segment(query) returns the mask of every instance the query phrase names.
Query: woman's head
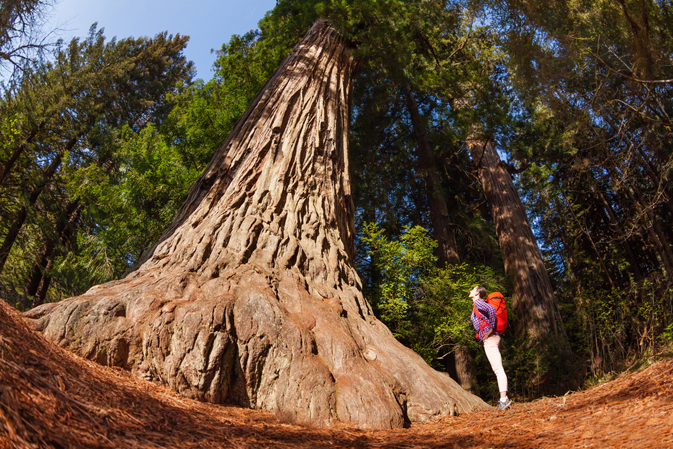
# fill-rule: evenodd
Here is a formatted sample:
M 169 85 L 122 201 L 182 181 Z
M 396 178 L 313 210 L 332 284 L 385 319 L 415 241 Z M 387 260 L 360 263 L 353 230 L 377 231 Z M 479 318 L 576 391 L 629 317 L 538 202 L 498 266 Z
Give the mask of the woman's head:
M 478 299 L 483 299 L 487 298 L 487 291 L 484 287 L 477 285 L 470 292 L 469 297 L 475 301 Z

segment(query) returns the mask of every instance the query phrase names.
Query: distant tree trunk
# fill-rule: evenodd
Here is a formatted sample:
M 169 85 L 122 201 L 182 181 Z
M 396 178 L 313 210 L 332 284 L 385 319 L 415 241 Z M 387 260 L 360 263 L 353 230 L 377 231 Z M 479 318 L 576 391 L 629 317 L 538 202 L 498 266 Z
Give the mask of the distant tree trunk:
M 25 287 L 26 296 L 33 299 L 32 303 L 34 308 L 44 303 L 51 279 L 49 273 L 54 261 L 59 243 L 65 245 L 70 239 L 82 208 L 80 202 L 73 202 L 68 204 L 63 215 L 59 219 L 54 227 L 53 235 L 48 236 L 34 264 Z
M 5 162 L 2 167 L 2 170 L 0 170 L 0 185 L 2 184 L 11 171 L 14 165 L 24 151 L 27 146 L 38 134 L 44 126 L 45 122 L 44 120 L 37 125 L 21 143 L 18 147 L 16 147 L 9 158 Z
M 591 179 L 592 183 L 592 191 L 597 195 L 600 200 L 606 215 L 613 229 L 616 231 L 617 235 L 622 241 L 621 245 L 624 250 L 626 258 L 630 267 L 634 274 L 636 281 L 640 284 L 643 279 L 643 275 L 640 269 L 640 265 L 637 260 L 635 254 L 629 241 L 629 239 L 624 238 L 625 234 L 619 222 L 617 215 L 612 206 L 607 199 L 596 179 L 592 175 Z
M 41 179 L 38 184 L 33 190 L 28 198 L 28 204 L 20 209 L 11 224 L 3 242 L 0 248 L 0 273 L 2 271 L 14 244 L 27 218 L 29 209 L 28 208 L 33 206 L 43 191 L 62 163 L 62 158 L 65 153 L 73 148 L 79 137 L 74 137 L 66 145 L 54 158 L 48 167 L 42 174 Z
M 462 412 L 485 406 L 482 401 L 462 389 L 446 375 L 432 370 L 417 354 L 400 344 L 374 315 L 362 294 L 360 280 L 353 264 L 353 208 L 350 195 L 347 142 L 353 63 L 343 37 L 324 21 L 318 21 L 260 92 L 189 193 L 188 198 L 158 244 L 143 255 L 138 266 L 123 279 L 94 287 L 82 296 L 34 308 L 28 315 L 47 337 L 80 354 L 101 363 L 126 367 L 140 377 L 165 383 L 187 397 L 218 403 L 226 401 L 274 412 L 283 420 L 314 425 L 328 425 L 339 421 L 370 428 L 402 427 L 406 422 L 425 421 L 455 409 Z
M 460 263 L 455 236 L 452 229 L 447 206 L 442 189 L 439 172 L 436 165 L 433 161 L 432 151 L 418 106 L 411 89 L 407 86 L 405 90 L 408 111 L 410 115 L 416 141 L 416 153 L 419 165 L 419 171 L 424 177 L 433 231 L 433 237 L 438 243 L 438 260 L 440 267 L 444 267 L 447 263 L 456 264 Z M 477 384 L 477 380 L 473 361 L 468 348 L 463 345 L 458 345 L 454 352 L 454 356 L 450 360 L 455 366 L 450 371 L 455 373 L 458 381 L 463 388 L 469 391 L 475 391 Z
M 564 329 L 554 299 L 550 280 L 543 262 L 542 256 L 510 174 L 503 165 L 492 143 L 477 138 L 473 135 L 467 142 L 474 163 L 477 168 L 486 198 L 490 206 L 503 259 L 506 273 L 512 278 L 514 285 L 512 308 L 518 318 L 513 324 L 515 332 L 524 337 L 531 347 L 547 348 L 556 347 L 555 351 L 569 352 Z M 545 356 L 542 350 L 539 355 Z
M 32 306 L 36 307 L 44 303 L 46 298 L 46 294 L 49 288 L 52 278 L 49 272 L 52 269 L 55 257 L 55 254 L 52 253 L 46 260 L 46 262 L 43 266 L 43 271 L 41 276 L 40 276 L 38 284 L 33 297 Z
M 431 147 L 427 138 L 426 129 L 411 88 L 406 87 L 405 92 L 408 108 L 416 141 L 416 153 L 418 160 L 418 169 L 424 178 L 433 229 L 433 237 L 438 243 L 438 249 L 437 254 L 442 268 L 446 263 L 455 264 L 460 263 L 455 236 L 450 227 L 451 223 L 441 184 L 439 173 L 433 160 Z
M 476 370 L 473 357 L 467 345 L 457 344 L 454 350 L 453 357 L 453 361 L 456 377 L 459 383 L 466 391 L 475 392 L 477 391 L 478 384 L 476 374 Z

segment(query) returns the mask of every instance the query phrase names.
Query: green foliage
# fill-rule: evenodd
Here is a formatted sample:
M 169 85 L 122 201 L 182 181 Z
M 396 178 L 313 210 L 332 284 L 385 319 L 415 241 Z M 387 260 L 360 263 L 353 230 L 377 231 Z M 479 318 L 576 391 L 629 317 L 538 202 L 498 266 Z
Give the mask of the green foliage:
M 41 61 L 26 67 L 21 78 L 13 80 L 0 103 L 0 120 L 5 124 L 11 124 L 15 138 L 5 140 L 0 157 L 2 164 L 0 214 L 2 273 L 0 284 L 7 293 L 33 295 L 32 289 L 37 287 L 38 275 L 51 280 L 52 273 L 57 275 L 52 285 L 52 298 L 80 293 L 96 282 L 121 274 L 120 259 L 139 252 L 144 247 L 128 248 L 134 244 L 147 244 L 144 237 L 158 232 L 150 227 L 158 221 L 165 223 L 170 212 L 159 213 L 150 203 L 154 199 L 164 204 L 169 199 L 175 202 L 174 195 L 165 195 L 158 179 L 165 174 L 146 177 L 142 189 L 136 185 L 128 189 L 149 202 L 143 210 L 146 216 L 125 217 L 131 222 L 144 224 L 134 227 L 124 222 L 125 231 L 114 234 L 105 211 L 128 213 L 130 209 L 118 207 L 123 195 L 107 188 L 119 183 L 125 170 L 139 170 L 143 177 L 149 170 L 147 164 L 158 164 L 157 170 L 164 171 L 172 159 L 165 154 L 153 155 L 139 151 L 135 161 L 129 161 L 135 149 L 125 149 L 125 143 L 134 141 L 142 130 L 163 123 L 172 107 L 168 97 L 190 81 L 192 66 L 181 54 L 188 38 L 163 34 L 150 38 L 113 40 L 108 42 L 94 24 L 86 40 L 74 39 L 67 45 L 59 42 L 51 61 Z M 165 178 L 179 188 L 184 188 L 184 184 Z M 80 270 L 76 261 L 81 260 L 86 269 Z M 72 210 L 73 216 L 66 216 L 66 210 Z M 78 228 L 86 234 L 77 236 Z M 71 223 L 65 228 L 58 223 Z
M 663 340 L 669 344 L 673 344 L 673 322 L 670 323 L 665 329 L 662 333 L 661 336 Z
M 511 394 L 523 399 L 539 397 L 541 392 L 537 387 L 541 384 L 540 379 L 549 376 L 549 366 L 545 364 L 540 366 L 540 361 L 546 361 L 538 356 L 536 348 L 525 349 L 523 344 L 520 344 L 512 333 L 508 333 L 505 338 L 501 339 L 501 352 L 503 356 L 503 366 L 507 375 L 508 383 L 508 388 Z M 481 392 L 482 397 L 498 397 L 497 385 L 487 379 L 487 382 L 480 382 L 480 385 L 484 385 Z M 490 366 L 487 360 L 480 360 L 486 356 L 480 353 L 476 363 L 482 363 L 485 368 Z
M 4 119 L 0 125 L 0 134 L 2 149 L 3 154 L 4 154 L 15 145 L 15 140 L 19 137 L 20 133 L 17 125 L 17 121 L 18 121 L 16 116 L 7 116 L 9 117 L 4 117 Z
M 468 345 L 475 342 L 474 331 L 469 317 L 472 311 L 472 300 L 468 297 L 469 293 L 475 285 L 481 285 L 489 291 L 506 291 L 501 282 L 501 276 L 496 275 L 492 268 L 485 266 L 473 266 L 464 263 L 459 265 L 447 265 L 444 269 L 438 270 L 434 276 L 427 279 L 425 285 L 425 291 L 428 297 L 426 308 L 428 320 L 435 321 L 433 345 L 437 347 L 441 344 L 461 344 Z M 516 319 L 511 313 L 510 319 Z M 438 321 L 436 317 L 441 317 Z
M 156 242 L 171 222 L 191 186 L 201 171 L 184 160 L 178 148 L 167 144 L 163 136 L 151 124 L 136 135 L 127 126 L 121 130 L 114 157 L 117 170 L 110 172 L 99 166 L 85 166 L 76 171 L 69 180 L 68 189 L 82 201 L 90 205 L 82 216 L 82 234 L 79 242 L 80 254 L 71 256 L 63 261 L 59 269 L 61 274 L 70 273 L 66 278 L 76 277 L 79 272 L 92 277 L 86 282 L 82 280 L 80 289 L 75 282 L 67 291 L 78 291 L 86 285 L 120 277 L 138 258 L 144 250 Z
M 203 170 L 224 141 L 255 96 L 278 66 L 282 57 L 267 51 L 265 46 L 260 40 L 259 32 L 249 32 L 242 36 L 233 35 L 228 44 L 223 45 L 213 66 L 215 73 L 209 82 L 198 81 L 170 98 L 174 105 L 173 110 L 161 129 L 166 141 L 175 146 L 182 156 L 185 163 L 193 169 Z
M 370 256 L 374 258 L 374 264 L 380 269 L 382 282 L 377 286 L 378 291 L 373 298 L 373 306 L 379 311 L 381 319 L 390 327 L 396 338 L 407 339 L 411 337 L 411 324 L 409 317 L 410 304 L 415 302 L 427 277 L 433 275 L 437 259 L 432 253 L 437 244 L 427 235 L 427 231 L 421 227 L 405 228 L 403 233 L 398 240 L 388 240 L 376 223 L 365 223 L 363 231 L 362 241 L 370 248 Z
M 404 229 L 398 239 L 388 239 L 377 223 L 365 223 L 362 240 L 367 246 L 375 268 L 380 274 L 380 281 L 369 297 L 376 313 L 391 329 L 396 337 L 423 356 L 430 365 L 441 367 L 440 362 L 457 344 L 477 346 L 470 318 L 472 302 L 468 295 L 474 285 L 481 285 L 492 291 L 504 290 L 493 269 L 483 266 L 471 266 L 467 264 L 449 265 L 442 269 L 436 268 L 437 258 L 431 253 L 437 245 L 428 235 L 426 230 L 419 226 Z

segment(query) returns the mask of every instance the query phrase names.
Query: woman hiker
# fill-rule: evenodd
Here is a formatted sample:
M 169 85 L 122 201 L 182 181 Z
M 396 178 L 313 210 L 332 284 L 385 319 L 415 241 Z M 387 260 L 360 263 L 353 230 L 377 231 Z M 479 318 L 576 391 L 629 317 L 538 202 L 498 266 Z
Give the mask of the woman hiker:
M 507 378 L 503 367 L 501 354 L 499 348 L 501 339 L 499 335 L 496 331 L 496 309 L 486 301 L 487 295 L 486 289 L 480 286 L 475 286 L 470 292 L 469 296 L 473 301 L 474 308 L 471 316 L 471 320 L 476 331 L 478 340 L 483 343 L 487 357 L 496 376 L 500 394 L 500 399 L 496 408 L 498 410 L 503 410 L 511 405 L 511 401 L 507 396 Z

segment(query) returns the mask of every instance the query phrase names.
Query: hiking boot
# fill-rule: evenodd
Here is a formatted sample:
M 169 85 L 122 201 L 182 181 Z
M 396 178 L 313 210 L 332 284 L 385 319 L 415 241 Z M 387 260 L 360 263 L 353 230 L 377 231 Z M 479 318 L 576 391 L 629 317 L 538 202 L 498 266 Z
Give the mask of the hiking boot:
M 499 401 L 498 400 L 498 405 L 496 406 L 496 410 L 504 410 L 509 407 L 512 403 L 510 399 L 508 397 L 505 402 Z

